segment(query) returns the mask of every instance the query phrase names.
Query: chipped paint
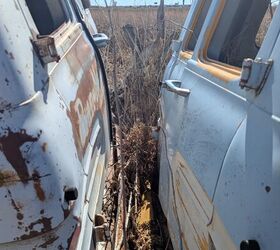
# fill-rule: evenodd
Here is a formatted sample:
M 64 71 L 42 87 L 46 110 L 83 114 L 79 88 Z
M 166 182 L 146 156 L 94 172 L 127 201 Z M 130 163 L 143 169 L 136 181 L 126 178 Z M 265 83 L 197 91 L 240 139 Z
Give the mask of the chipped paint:
M 2 151 L 8 161 L 14 169 L 18 175 L 19 179 L 24 183 L 26 183 L 30 176 L 28 171 L 27 162 L 28 159 L 25 159 L 20 149 L 20 147 L 26 143 L 31 142 L 36 142 L 40 136 L 41 132 L 35 137 L 27 134 L 25 129 L 23 129 L 19 132 L 13 132 L 8 128 L 0 138 L 0 151 Z
M 20 236 L 21 237 L 16 237 L 15 240 L 24 240 L 32 238 L 42 234 L 43 233 L 50 231 L 52 228 L 51 223 L 52 217 L 49 218 L 45 217 L 41 217 L 41 218 L 31 223 L 27 226 L 26 225 L 25 229 L 27 232 L 27 233 Z M 34 230 L 34 227 L 37 225 L 41 225 L 42 227 L 40 231 Z
M 71 250 L 75 250 L 78 243 L 78 241 L 81 231 L 81 222 L 79 218 L 75 218 L 75 219 L 78 223 L 75 228 L 71 236 L 68 238 L 67 243 L 67 249 Z
M 16 212 L 16 216 L 18 220 L 22 220 L 24 217 L 23 213 L 22 212 L 22 205 L 19 205 L 21 204 L 15 202 L 15 201 L 12 197 L 11 191 L 9 190 L 8 189 L 8 194 L 10 198 L 12 207 L 13 207 Z
M 48 246 L 52 245 L 58 238 L 59 240 L 59 236 L 53 235 L 50 237 L 48 237 L 50 238 L 46 240 L 43 244 L 39 245 L 40 248 L 48 248 Z
M 101 88 L 95 88 L 93 82 L 99 81 L 95 74 L 99 73 L 95 70 L 93 75 L 92 71 L 85 74 L 81 81 L 77 92 L 76 99 L 70 103 L 70 110 L 67 111 L 67 114 L 71 121 L 72 125 L 73 133 L 78 154 L 80 160 L 82 159 L 85 153 L 87 145 L 88 145 L 96 116 L 97 111 L 103 112 L 104 108 L 104 104 L 103 97 L 100 101 L 100 97 L 105 96 L 100 93 Z M 97 66 L 95 64 L 94 68 Z
M 17 182 L 20 181 L 20 180 L 16 172 L 8 170 L 0 170 L 0 187 L 4 187 L 3 186 L 7 187 L 11 185 L 13 185 Z
M 34 170 L 33 174 L 32 175 L 33 181 L 33 185 L 36 192 L 37 196 L 40 201 L 44 201 L 46 197 L 45 198 L 45 193 L 42 187 L 41 183 L 40 176 L 37 170 Z

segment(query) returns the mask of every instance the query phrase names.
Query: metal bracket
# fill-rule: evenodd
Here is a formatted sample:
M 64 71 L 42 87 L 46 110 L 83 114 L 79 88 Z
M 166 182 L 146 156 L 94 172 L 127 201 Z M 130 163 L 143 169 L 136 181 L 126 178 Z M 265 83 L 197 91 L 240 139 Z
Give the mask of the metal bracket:
M 256 96 L 259 95 L 263 88 L 265 84 L 273 64 L 273 60 L 271 59 L 266 60 L 259 58 L 255 59 L 255 60 L 248 58 L 249 59 L 244 59 L 242 66 L 241 78 L 239 84 L 242 89 L 250 90 L 254 90 Z
M 103 249 L 101 250 L 106 249 L 102 246 L 105 246 L 107 241 L 108 242 L 111 241 L 109 226 L 105 219 L 103 215 L 98 214 L 96 215 L 95 216 L 95 225 L 93 228 L 93 237 L 95 245 L 95 249 L 99 250 Z
M 60 56 L 58 54 L 55 46 L 55 42 L 53 37 L 49 36 L 38 36 L 36 40 L 33 40 L 33 44 L 40 57 L 41 61 L 45 64 L 47 64 L 53 62 L 57 62 L 60 60 Z

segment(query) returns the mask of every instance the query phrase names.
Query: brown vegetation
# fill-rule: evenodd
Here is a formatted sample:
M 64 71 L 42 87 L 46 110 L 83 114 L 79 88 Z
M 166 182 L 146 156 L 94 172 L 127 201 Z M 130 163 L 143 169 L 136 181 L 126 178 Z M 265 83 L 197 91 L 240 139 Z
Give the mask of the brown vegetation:
M 112 168 L 107 183 L 107 192 L 105 196 L 104 209 L 113 231 L 112 244 L 116 249 L 120 249 L 119 243 L 124 236 L 118 229 L 128 226 L 126 243 L 121 245 L 127 249 L 171 249 L 171 245 L 169 240 L 164 217 L 157 199 L 157 181 L 158 177 L 157 164 L 157 141 L 152 137 L 153 127 L 157 125 L 158 111 L 159 84 L 162 78 L 163 71 L 170 56 L 169 48 L 172 40 L 178 37 L 188 9 L 184 8 L 165 8 L 165 18 L 162 12 L 158 14 L 156 8 L 97 8 L 92 10 L 92 14 L 100 32 L 106 33 L 111 39 L 109 46 L 101 50 L 106 69 L 111 92 L 112 109 L 115 118 L 114 122 L 117 133 L 116 146 L 121 155 L 122 160 L 117 160 Z M 120 202 L 120 192 L 125 196 L 125 202 Z M 128 216 L 121 212 L 120 210 L 126 211 Z M 121 185 L 123 178 L 125 184 Z M 174 22 L 180 24 L 175 26 Z M 124 175 L 120 174 L 124 170 Z
M 113 67 L 112 43 L 116 42 L 117 68 L 117 76 L 119 95 L 123 104 L 122 121 L 131 127 L 136 120 L 141 121 L 148 125 L 155 125 L 156 123 L 158 108 L 157 102 L 158 98 L 158 84 L 161 79 L 164 68 L 170 55 L 169 48 L 172 39 L 176 39 L 180 31 L 181 27 L 170 22 L 170 20 L 182 25 L 188 10 L 187 8 L 165 8 L 165 37 L 162 39 L 158 39 L 157 16 L 157 8 L 117 8 L 112 10 L 112 16 L 114 27 L 114 31 L 115 41 L 111 41 L 110 45 L 102 51 L 104 62 L 107 72 L 109 83 L 112 83 L 113 73 L 112 75 Z M 107 34 L 111 37 L 109 20 L 106 8 L 93 8 L 92 14 L 97 24 L 99 32 L 103 32 Z M 131 39 L 136 43 L 136 46 L 129 41 L 129 37 L 133 32 L 135 36 Z

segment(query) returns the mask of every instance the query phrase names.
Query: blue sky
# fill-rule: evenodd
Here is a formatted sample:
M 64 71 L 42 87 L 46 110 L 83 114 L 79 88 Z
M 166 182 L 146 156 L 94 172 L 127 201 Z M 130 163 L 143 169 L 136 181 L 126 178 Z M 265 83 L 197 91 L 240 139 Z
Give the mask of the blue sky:
M 155 1 L 156 2 L 158 2 L 161 0 L 114 0 L 117 1 L 117 6 L 131 6 L 148 5 L 153 5 Z M 182 0 L 165 0 L 165 4 L 167 4 L 168 5 L 177 3 L 182 4 Z M 104 6 L 104 0 L 91 0 L 93 5 L 97 5 Z M 185 4 L 191 3 L 190 2 L 190 0 L 185 0 Z M 111 0 L 107 0 L 108 4 L 111 3 Z

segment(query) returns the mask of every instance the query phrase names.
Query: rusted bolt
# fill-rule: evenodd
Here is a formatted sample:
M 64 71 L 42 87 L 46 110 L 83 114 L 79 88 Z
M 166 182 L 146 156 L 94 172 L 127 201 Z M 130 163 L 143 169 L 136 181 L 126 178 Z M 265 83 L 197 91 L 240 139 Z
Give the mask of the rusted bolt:
M 64 191 L 64 197 L 65 201 L 69 202 L 70 201 L 76 200 L 78 197 L 78 191 L 76 187 L 69 187 L 71 188 L 66 188 Z
M 255 240 L 245 240 L 241 242 L 240 245 L 240 250 L 260 250 L 260 247 L 257 241 Z

